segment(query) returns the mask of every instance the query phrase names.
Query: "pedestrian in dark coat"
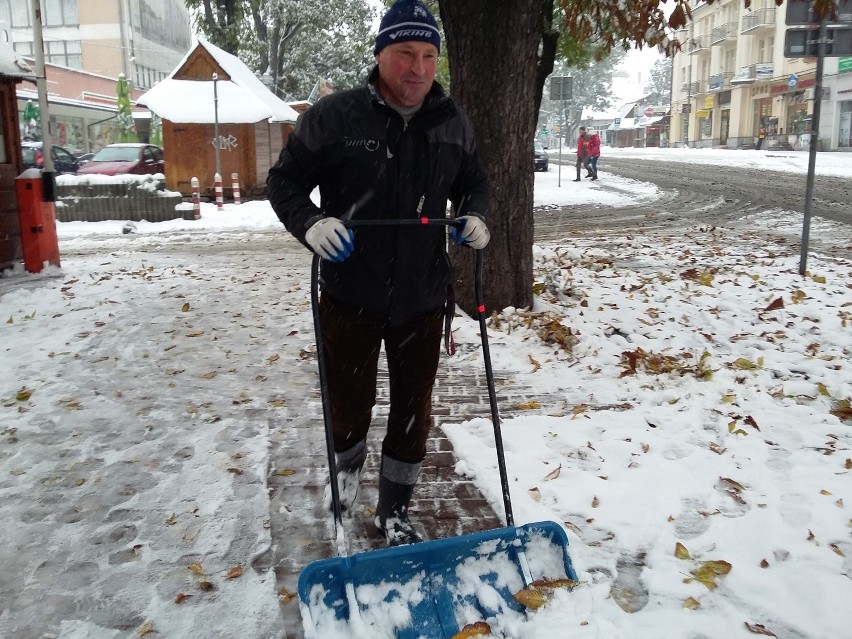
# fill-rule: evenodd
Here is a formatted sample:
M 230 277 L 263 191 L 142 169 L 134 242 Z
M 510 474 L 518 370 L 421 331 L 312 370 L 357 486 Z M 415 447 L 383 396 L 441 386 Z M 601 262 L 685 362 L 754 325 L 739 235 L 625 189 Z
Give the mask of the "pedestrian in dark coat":
M 589 139 L 587 134 L 586 127 L 582 126 L 579 129 L 579 135 L 577 149 L 576 172 L 576 178 L 574 181 L 581 182 L 581 168 L 584 167 L 591 174 L 591 170 L 589 164 L 589 152 L 588 145 Z
M 486 175 L 478 157 L 472 125 L 434 78 L 441 42 L 436 20 L 420 0 L 397 0 L 383 16 L 374 49 L 376 64 L 365 87 L 326 96 L 302 115 L 267 180 L 270 203 L 288 230 L 303 244 L 322 257 L 320 312 L 342 507 L 351 512 L 367 450 L 366 440 L 376 399 L 378 357 L 384 341 L 390 381 L 390 405 L 386 435 L 383 440 L 376 524 L 392 545 L 419 541 L 422 537 L 409 520 L 408 508 L 420 470 L 431 422 L 431 396 L 438 366 L 443 319 L 455 309 L 447 307 L 451 273 L 446 247 L 446 227 L 437 225 L 347 228 L 341 220 L 445 218 L 448 199 L 462 225 L 451 229 L 451 238 L 478 250 L 487 246 L 490 236 L 486 223 L 489 201 Z M 311 202 L 310 193 L 319 186 L 320 207 Z

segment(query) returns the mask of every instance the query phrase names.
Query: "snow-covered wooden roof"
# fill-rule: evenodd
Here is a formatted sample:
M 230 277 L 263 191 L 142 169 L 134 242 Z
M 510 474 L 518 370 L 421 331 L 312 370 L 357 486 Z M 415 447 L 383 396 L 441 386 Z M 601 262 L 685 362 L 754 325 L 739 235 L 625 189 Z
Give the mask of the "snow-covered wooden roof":
M 200 37 L 197 47 L 203 48 L 229 79 L 219 78 L 216 83 L 214 97 L 214 80 L 175 79 L 175 75 L 184 65 L 196 49 L 191 50 L 167 78 L 158 83 L 137 100 L 137 104 L 145 106 L 160 117 L 171 122 L 207 124 L 216 123 L 216 108 L 218 107 L 218 123 L 253 123 L 265 120 L 270 122 L 295 123 L 299 114 L 267 88 L 242 61 Z

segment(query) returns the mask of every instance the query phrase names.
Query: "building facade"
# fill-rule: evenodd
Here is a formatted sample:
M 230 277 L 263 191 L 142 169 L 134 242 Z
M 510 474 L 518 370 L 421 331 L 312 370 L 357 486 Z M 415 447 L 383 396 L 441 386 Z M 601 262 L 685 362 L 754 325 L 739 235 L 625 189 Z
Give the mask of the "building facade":
M 747 10 L 741 0 L 718 0 L 712 4 L 701 1 L 692 2 L 693 21 L 676 34 L 683 47 L 673 60 L 672 105 L 670 136 L 671 144 L 677 146 L 704 147 L 755 148 L 761 128 L 766 136 L 761 148 L 779 148 L 805 150 L 809 148 L 816 79 L 816 58 L 784 58 L 785 7 L 776 7 L 774 0 L 755 0 Z M 825 58 L 823 84 L 829 89 L 822 94 L 819 150 L 849 150 L 849 121 L 852 116 L 852 66 L 849 58 Z
M 190 17 L 183 0 L 41 0 L 45 61 L 57 65 L 115 78 L 122 73 L 137 88 L 146 90 L 168 75 L 191 47 Z M 0 0 L 0 26 L 8 35 L 8 40 L 17 54 L 27 58 L 34 57 L 31 0 Z

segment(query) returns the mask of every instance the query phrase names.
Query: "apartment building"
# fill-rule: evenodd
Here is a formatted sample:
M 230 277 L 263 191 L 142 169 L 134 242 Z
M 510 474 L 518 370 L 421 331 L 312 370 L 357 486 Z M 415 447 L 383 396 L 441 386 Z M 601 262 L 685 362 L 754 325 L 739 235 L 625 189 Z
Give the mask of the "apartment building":
M 191 47 L 190 17 L 183 0 L 41 0 L 45 61 L 58 65 L 115 78 L 122 72 L 138 89 L 148 89 L 171 72 Z M 33 58 L 32 0 L 0 0 L 0 29 L 4 30 L 16 53 L 27 58 Z
M 741 0 L 718 0 L 711 5 L 701 1 L 692 2 L 693 21 L 675 34 L 683 46 L 673 59 L 672 105 L 670 137 L 672 145 L 701 147 L 754 148 L 761 126 L 766 130 L 765 148 L 787 148 L 806 150 L 809 146 L 816 80 L 816 58 L 784 58 L 785 7 L 776 7 L 773 0 L 755 0 L 747 10 Z M 820 120 L 820 150 L 850 149 L 849 121 L 852 116 L 852 58 L 826 58 Z

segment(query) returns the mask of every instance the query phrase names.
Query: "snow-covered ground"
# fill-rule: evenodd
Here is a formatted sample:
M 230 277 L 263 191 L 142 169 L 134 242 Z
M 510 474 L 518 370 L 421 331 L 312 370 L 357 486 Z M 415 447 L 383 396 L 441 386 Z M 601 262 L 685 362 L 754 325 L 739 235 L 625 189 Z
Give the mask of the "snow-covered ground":
M 753 232 L 698 227 L 667 236 L 583 234 L 535 249 L 536 307 L 525 311 L 505 309 L 489 331 L 493 365 L 530 389 L 529 416 L 502 420 L 516 523 L 553 520 L 565 526 L 581 584 L 525 618 L 499 614 L 487 619 L 494 637 L 726 639 L 759 635 L 798 639 L 846 639 L 852 627 L 852 432 L 852 263 L 811 253 L 807 276 L 798 275 L 798 251 Z M 201 220 L 135 224 L 134 233 L 122 234 L 123 221 L 58 224 L 63 266 L 37 275 L 15 272 L 0 280 L 0 339 L 3 355 L 0 396 L 0 638 L 27 639 L 39 616 L 64 619 L 52 635 L 64 639 L 130 637 L 280 637 L 274 574 L 249 568 L 270 543 L 267 521 L 268 414 L 299 409 L 285 404 L 276 385 L 313 373 L 299 354 L 312 343 L 307 294 L 308 253 L 287 235 L 264 201 L 217 210 L 205 203 Z M 473 479 L 499 512 L 503 507 L 489 420 L 442 424 L 460 457 L 455 471 Z M 626 191 L 652 204 L 656 188 L 606 175 L 598 182 L 571 183 L 554 168 L 536 176 L 535 204 L 622 203 Z M 739 162 L 804 173 L 808 154 L 795 152 L 603 148 L 603 153 L 732 166 Z M 461 355 L 445 365 L 481 367 L 476 322 L 460 317 L 455 324 Z M 817 173 L 852 176 L 852 153 L 818 156 Z M 798 213 L 768 213 L 759 223 L 768 229 Z M 388 634 L 380 620 L 369 636 Z M 815 230 L 832 237 L 831 223 Z

